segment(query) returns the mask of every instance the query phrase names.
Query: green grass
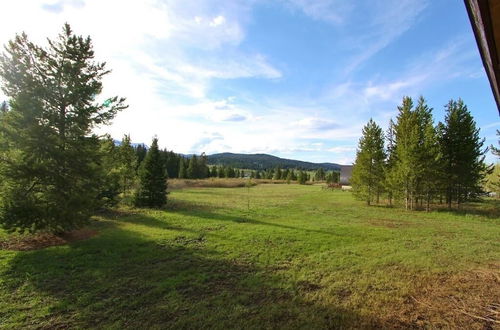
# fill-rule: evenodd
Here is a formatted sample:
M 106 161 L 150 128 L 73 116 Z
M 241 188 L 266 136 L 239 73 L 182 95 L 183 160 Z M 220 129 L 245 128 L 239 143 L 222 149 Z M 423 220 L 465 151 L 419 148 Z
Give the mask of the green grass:
M 497 201 L 475 205 L 472 213 L 436 212 L 412 212 L 382 207 L 368 207 L 352 198 L 349 192 L 323 191 L 317 186 L 283 185 L 259 185 L 251 188 L 208 188 L 177 190 L 170 193 L 168 210 L 121 210 L 96 217 L 91 226 L 99 231 L 98 235 L 85 241 L 35 251 L 21 252 L 0 250 L 0 328 L 90 327 L 111 328 L 309 328 L 400 326 L 419 325 L 396 317 L 397 313 L 426 281 L 465 273 L 500 261 L 500 230 Z

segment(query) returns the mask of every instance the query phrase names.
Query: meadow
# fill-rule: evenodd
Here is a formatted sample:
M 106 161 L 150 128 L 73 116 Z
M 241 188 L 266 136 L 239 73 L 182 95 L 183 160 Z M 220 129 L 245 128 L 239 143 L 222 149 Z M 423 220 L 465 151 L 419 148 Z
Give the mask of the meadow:
M 0 250 L 0 328 L 176 328 L 364 328 L 385 327 L 416 328 L 424 327 L 491 328 L 500 326 L 500 204 L 495 199 L 466 205 L 462 211 L 418 212 L 380 206 L 368 206 L 354 199 L 349 192 L 323 190 L 317 185 L 260 184 L 255 186 L 230 188 L 208 187 L 176 189 L 170 193 L 167 207 L 161 210 L 122 208 L 96 215 L 87 229 L 97 234 L 87 239 L 31 251 Z M 0 233 L 0 240 L 13 239 L 5 233 Z

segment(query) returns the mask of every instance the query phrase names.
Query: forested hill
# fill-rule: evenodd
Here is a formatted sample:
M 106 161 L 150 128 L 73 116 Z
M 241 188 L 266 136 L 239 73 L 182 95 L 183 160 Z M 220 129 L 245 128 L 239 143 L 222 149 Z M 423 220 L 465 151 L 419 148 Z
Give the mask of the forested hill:
M 272 169 L 276 167 L 285 168 L 298 168 L 306 170 L 315 170 L 321 168 L 325 170 L 332 171 L 330 170 L 340 171 L 341 165 L 333 163 L 315 163 L 296 160 L 287 159 L 265 154 L 246 154 L 224 153 L 219 153 L 208 156 L 208 164 L 213 165 L 220 165 L 231 166 L 236 168 L 240 168 L 256 170 Z

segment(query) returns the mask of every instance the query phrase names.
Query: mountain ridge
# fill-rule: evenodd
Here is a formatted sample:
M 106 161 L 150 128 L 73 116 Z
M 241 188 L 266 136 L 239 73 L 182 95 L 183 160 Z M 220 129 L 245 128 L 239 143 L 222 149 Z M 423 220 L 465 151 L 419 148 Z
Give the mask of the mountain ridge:
M 219 165 L 232 166 L 238 168 L 243 168 L 255 170 L 263 170 L 277 167 L 286 168 L 298 168 L 306 170 L 315 170 L 321 168 L 328 170 L 340 171 L 344 167 L 350 167 L 353 165 L 345 165 L 327 162 L 319 163 L 283 158 L 276 156 L 262 153 L 250 154 L 245 154 L 225 152 L 209 155 L 207 156 L 208 164 L 211 165 Z

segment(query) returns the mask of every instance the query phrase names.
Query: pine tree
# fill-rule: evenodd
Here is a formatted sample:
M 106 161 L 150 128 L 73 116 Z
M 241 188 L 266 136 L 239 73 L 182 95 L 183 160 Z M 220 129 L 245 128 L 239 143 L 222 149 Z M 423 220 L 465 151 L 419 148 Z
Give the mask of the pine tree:
M 189 161 L 189 164 L 187 170 L 187 178 L 191 179 L 195 179 L 197 178 L 198 170 L 198 158 L 196 155 L 192 155 Z
M 276 180 L 281 180 L 281 177 L 282 173 L 280 168 L 278 167 L 276 167 L 274 171 L 273 179 Z
M 69 230 L 84 224 L 98 205 L 100 178 L 99 164 L 101 160 L 99 137 L 92 134 L 92 129 L 100 125 L 109 123 L 119 111 L 125 108 L 124 99 L 113 97 L 100 104 L 94 100 L 103 90 L 102 80 L 110 71 L 106 69 L 104 63 L 95 62 L 91 39 L 74 35 L 67 23 L 56 40 L 49 40 L 49 46 L 44 48 L 30 42 L 25 34 L 18 35 L 6 46 L 6 52 L 0 58 L 0 74 L 3 92 L 10 98 L 10 109 L 2 115 L 0 131 L 2 142 L 0 149 L 0 222 L 5 229 L 12 231 L 37 231 L 42 229 L 57 232 Z
M 301 170 L 299 171 L 298 180 L 299 184 L 304 185 L 306 183 L 307 179 L 307 173 Z
M 168 175 L 169 178 L 178 178 L 179 176 L 179 170 L 180 166 L 179 162 L 181 157 L 177 154 L 172 151 L 169 151 L 166 156 L 166 168 Z
M 420 142 L 420 130 L 418 118 L 413 108 L 413 100 L 409 97 L 404 97 L 402 105 L 398 107 L 399 112 L 394 129 L 395 133 L 395 156 L 396 160 L 391 177 L 393 180 L 393 192 L 398 196 L 403 196 L 405 201 L 405 209 L 412 209 L 416 195 L 417 187 L 417 181 L 422 172 L 422 165 L 419 160 Z
M 225 168 L 222 164 L 221 166 L 218 166 L 217 174 L 218 178 L 224 178 L 225 176 Z
M 325 172 L 323 168 L 319 168 L 315 173 L 314 180 L 317 181 L 321 181 L 325 180 Z
M 384 139 L 382 130 L 371 118 L 363 129 L 361 139 L 360 137 L 355 163 L 353 169 L 351 180 L 354 194 L 359 198 L 366 201 L 368 205 L 370 205 L 374 195 L 378 197 L 378 193 L 381 191 L 383 184 L 383 168 L 385 156 L 384 149 Z
M 437 193 L 440 188 L 440 182 L 443 176 L 441 156 L 437 130 L 434 126 L 432 115 L 432 109 L 427 106 L 423 97 L 420 97 L 415 112 L 418 118 L 420 139 L 419 143 L 418 158 L 420 172 L 418 173 L 417 182 L 417 193 L 422 203 L 425 198 L 426 204 L 426 210 L 430 211 L 430 202 Z
M 186 162 L 184 157 L 181 157 L 179 163 L 179 176 L 177 176 L 181 179 L 186 179 L 187 177 L 187 169 Z
M 207 165 L 207 157 L 205 153 L 204 152 L 200 155 L 197 168 L 197 178 L 202 179 L 207 178 L 208 176 L 209 169 Z
M 116 205 L 118 202 L 118 197 L 121 190 L 121 177 L 120 169 L 121 163 L 119 159 L 118 151 L 112 138 L 108 134 L 100 140 L 100 149 L 101 157 L 99 167 L 101 175 L 99 179 L 99 190 L 98 199 L 103 207 Z M 135 169 L 133 168 L 133 172 L 135 176 Z
M 136 168 L 136 172 L 138 172 L 139 168 L 140 165 L 146 156 L 147 152 L 147 147 L 143 144 L 139 144 L 135 149 L 137 160 Z
M 446 185 L 446 196 L 448 207 L 451 208 L 452 202 L 456 202 L 458 206 L 464 202 L 479 195 L 482 191 L 482 187 L 485 176 L 487 172 L 487 168 L 484 162 L 484 156 L 487 150 L 483 149 L 484 139 L 479 138 L 479 131 L 480 131 L 463 101 L 460 98 L 458 101 L 450 100 L 446 107 L 445 123 L 440 125 L 440 143 L 444 166 L 444 173 Z
M 120 145 L 117 149 L 118 167 L 118 174 L 120 179 L 121 185 L 121 191 L 125 196 L 131 190 L 135 181 L 136 177 L 137 157 L 133 147 L 132 148 L 131 142 L 130 135 L 124 135 Z
M 225 169 L 225 172 L 224 177 L 227 178 L 234 178 L 235 176 L 235 172 L 233 167 L 229 166 L 228 165 Z
M 209 176 L 213 177 L 217 177 L 218 175 L 217 170 L 217 166 L 212 166 L 211 171 L 211 175 Z
M 152 143 L 142 164 L 139 171 L 139 186 L 136 192 L 134 203 L 136 206 L 143 207 L 161 207 L 165 205 L 167 201 L 167 180 L 165 174 L 164 167 L 162 163 L 158 146 L 158 139 L 154 138 Z

